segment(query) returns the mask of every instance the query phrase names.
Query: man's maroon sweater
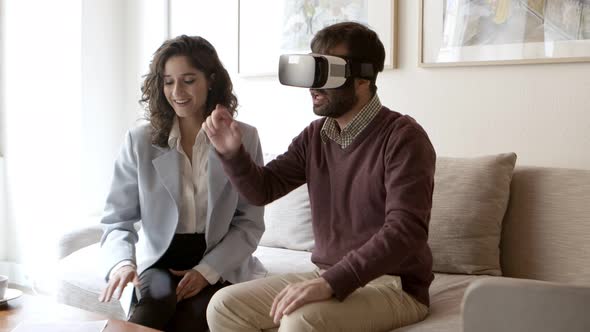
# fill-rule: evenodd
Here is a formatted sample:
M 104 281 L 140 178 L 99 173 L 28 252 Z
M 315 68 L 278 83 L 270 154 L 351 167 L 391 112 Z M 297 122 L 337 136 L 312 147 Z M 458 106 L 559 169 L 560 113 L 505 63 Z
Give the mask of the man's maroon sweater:
M 281 197 L 302 184 L 307 183 L 310 197 L 315 245 L 311 260 L 319 267 L 326 270 L 322 276 L 331 286 L 337 299 L 342 300 L 359 287 L 384 274 L 401 276 L 402 289 L 424 304 L 429 306 L 429 285 L 433 279 L 431 251 L 427 243 L 434 182 L 435 152 L 425 131 L 410 116 L 404 116 L 383 107 L 365 129 L 344 149 L 330 139 L 323 141 L 320 132 L 325 119 L 315 120 L 295 138 L 289 147 L 288 151 L 263 167 L 256 166 L 243 147 L 235 157 L 222 163 L 231 181 L 241 194 L 253 204 L 263 205 Z

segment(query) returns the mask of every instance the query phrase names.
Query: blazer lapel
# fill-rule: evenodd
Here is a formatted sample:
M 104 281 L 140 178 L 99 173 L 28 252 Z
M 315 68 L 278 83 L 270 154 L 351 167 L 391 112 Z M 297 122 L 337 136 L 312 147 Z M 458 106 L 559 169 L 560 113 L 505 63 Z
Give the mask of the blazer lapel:
M 228 183 L 228 179 L 223 169 L 223 167 L 215 149 L 211 147 L 208 153 L 208 186 L 209 190 L 208 202 L 207 223 L 209 223 L 211 215 L 216 204 L 227 183 Z
M 152 162 L 161 181 L 175 202 L 178 209 L 181 202 L 181 189 L 180 184 L 182 176 L 181 171 L 181 157 L 183 156 L 174 149 L 169 149 L 159 156 L 152 160 Z

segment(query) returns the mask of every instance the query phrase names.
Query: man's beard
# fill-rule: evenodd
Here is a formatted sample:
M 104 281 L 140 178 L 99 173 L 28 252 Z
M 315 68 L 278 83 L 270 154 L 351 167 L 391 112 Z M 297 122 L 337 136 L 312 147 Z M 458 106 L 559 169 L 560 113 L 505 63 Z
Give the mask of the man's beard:
M 318 106 L 314 105 L 313 108 L 314 113 L 319 116 L 324 116 L 334 118 L 338 118 L 350 111 L 355 104 L 357 103 L 358 99 L 356 95 L 354 85 L 347 82 L 344 86 L 334 89 L 317 89 L 317 93 L 323 94 L 328 97 L 326 103 Z M 351 80 L 352 84 L 355 81 Z

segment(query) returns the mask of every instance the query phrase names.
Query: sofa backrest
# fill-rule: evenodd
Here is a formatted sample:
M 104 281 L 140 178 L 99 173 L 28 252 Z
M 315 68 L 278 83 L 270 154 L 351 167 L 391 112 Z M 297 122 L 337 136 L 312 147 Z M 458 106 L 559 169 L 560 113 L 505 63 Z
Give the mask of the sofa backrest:
M 525 278 L 586 285 L 590 285 L 590 170 L 580 170 L 533 167 L 516 167 L 512 177 L 509 203 L 503 223 L 501 242 L 501 263 L 503 274 L 510 277 Z

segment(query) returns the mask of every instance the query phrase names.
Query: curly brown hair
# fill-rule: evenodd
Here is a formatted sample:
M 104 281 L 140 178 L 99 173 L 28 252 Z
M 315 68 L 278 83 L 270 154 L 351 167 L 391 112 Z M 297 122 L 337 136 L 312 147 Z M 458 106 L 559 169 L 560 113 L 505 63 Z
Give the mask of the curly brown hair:
M 145 116 L 150 121 L 152 128 L 152 144 L 162 147 L 167 147 L 169 134 L 173 124 L 175 113 L 165 96 L 163 91 L 164 83 L 163 75 L 166 62 L 173 56 L 187 56 L 190 62 L 194 68 L 203 72 L 207 78 L 212 80 L 211 88 L 208 92 L 204 117 L 209 116 L 218 103 L 228 108 L 233 116 L 238 105 L 237 97 L 233 94 L 233 85 L 229 75 L 220 60 L 214 47 L 203 37 L 182 35 L 165 41 L 156 51 L 150 64 L 149 72 L 145 77 L 141 90 L 142 94 L 139 102 L 145 109 Z

